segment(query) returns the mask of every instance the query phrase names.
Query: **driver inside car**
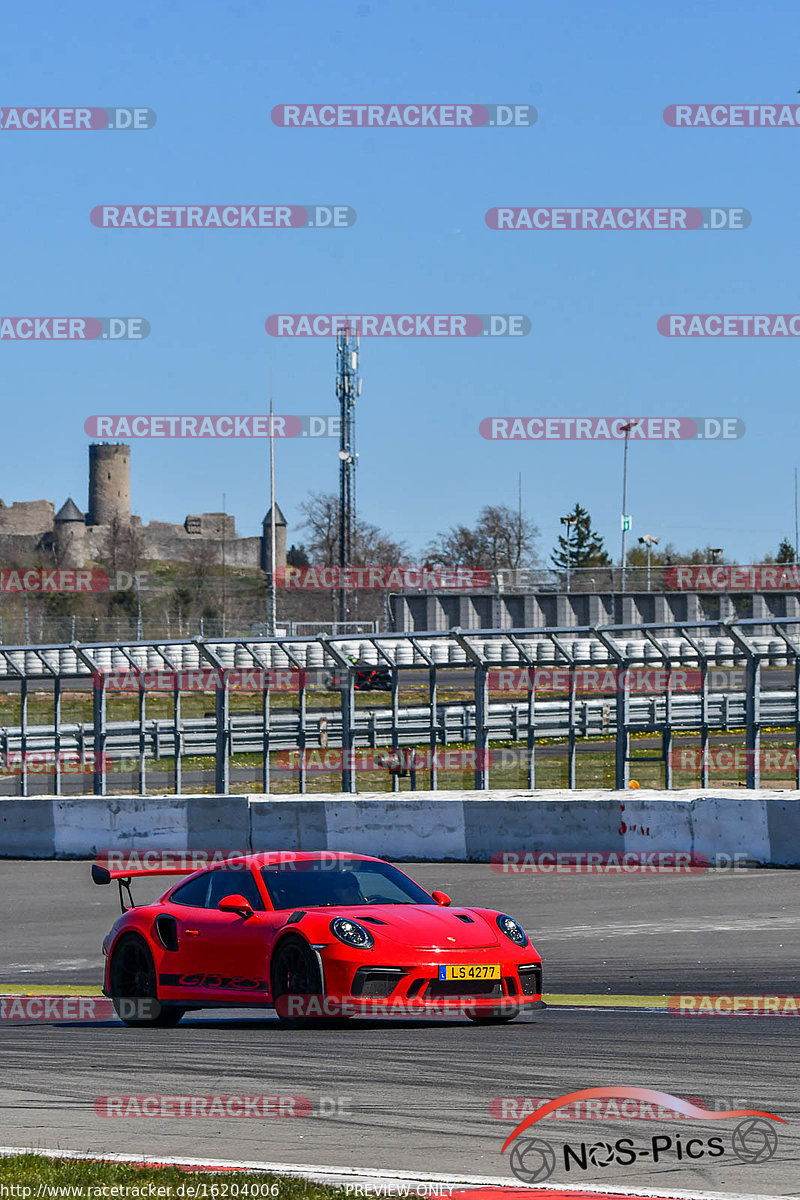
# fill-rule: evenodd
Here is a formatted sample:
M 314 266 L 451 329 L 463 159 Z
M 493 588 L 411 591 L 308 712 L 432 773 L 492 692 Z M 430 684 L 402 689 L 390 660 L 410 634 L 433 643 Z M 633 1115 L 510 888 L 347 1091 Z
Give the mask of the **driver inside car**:
M 335 872 L 331 879 L 330 894 L 329 902 L 345 905 L 351 904 L 360 905 L 365 904 L 365 898 L 361 891 L 356 875 L 352 871 Z

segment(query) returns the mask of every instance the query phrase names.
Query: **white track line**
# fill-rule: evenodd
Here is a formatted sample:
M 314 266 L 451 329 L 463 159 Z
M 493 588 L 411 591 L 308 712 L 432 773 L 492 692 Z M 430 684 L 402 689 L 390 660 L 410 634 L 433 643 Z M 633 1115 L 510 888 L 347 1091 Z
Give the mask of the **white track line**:
M 541 1186 L 524 1185 L 516 1179 L 435 1173 L 416 1175 L 379 1168 L 355 1168 L 246 1160 L 223 1160 L 155 1155 L 135 1155 L 24 1147 L 0 1147 L 0 1156 L 35 1154 L 50 1158 L 63 1158 L 79 1160 L 104 1160 L 113 1162 L 192 1167 L 208 1170 L 233 1170 L 295 1176 L 334 1186 L 390 1184 L 412 1188 L 433 1184 L 450 1185 L 454 1190 L 463 1187 L 492 1187 L 530 1191 L 533 1195 L 567 1191 L 661 1198 L 668 1197 L 677 1200 L 776 1200 L 775 1195 L 692 1191 L 640 1188 L 633 1189 L 611 1185 L 550 1184 Z

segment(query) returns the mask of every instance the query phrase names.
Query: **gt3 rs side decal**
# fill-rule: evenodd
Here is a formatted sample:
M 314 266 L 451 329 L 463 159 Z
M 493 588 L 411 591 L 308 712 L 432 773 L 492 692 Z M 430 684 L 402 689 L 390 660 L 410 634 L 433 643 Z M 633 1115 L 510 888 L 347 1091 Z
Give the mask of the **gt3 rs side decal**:
M 269 991 L 267 980 L 242 977 L 224 977 L 217 974 L 195 973 L 182 975 L 176 974 L 159 974 L 159 985 L 167 987 L 208 988 L 216 990 L 226 990 Z

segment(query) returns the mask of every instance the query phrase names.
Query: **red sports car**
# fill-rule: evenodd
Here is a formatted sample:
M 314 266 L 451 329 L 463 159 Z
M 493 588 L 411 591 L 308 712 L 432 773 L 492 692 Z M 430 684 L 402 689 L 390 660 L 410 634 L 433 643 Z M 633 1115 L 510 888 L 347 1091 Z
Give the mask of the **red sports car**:
M 353 854 L 269 852 L 232 858 L 197 871 L 170 888 L 156 903 L 133 907 L 129 881 L 136 875 L 175 874 L 174 866 L 142 870 L 91 868 L 95 884 L 119 881 L 123 913 L 102 943 L 106 962 L 104 989 L 122 1019 L 132 1025 L 175 1025 L 187 1011 L 203 1008 L 273 1006 L 284 1022 L 298 1024 L 321 1018 L 346 1018 L 357 1015 L 463 1015 L 478 1023 L 510 1021 L 523 1010 L 542 1007 L 542 961 L 521 926 L 509 915 L 480 908 L 454 908 L 444 892 L 428 893 L 396 867 L 380 859 Z

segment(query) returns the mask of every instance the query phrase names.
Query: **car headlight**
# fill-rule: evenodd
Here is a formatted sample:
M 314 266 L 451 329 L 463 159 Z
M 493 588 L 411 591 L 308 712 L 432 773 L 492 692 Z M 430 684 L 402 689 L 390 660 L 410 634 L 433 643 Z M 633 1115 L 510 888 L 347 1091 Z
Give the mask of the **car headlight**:
M 526 934 L 522 927 L 512 917 L 502 914 L 497 916 L 496 922 L 501 932 L 517 945 L 521 947 L 528 945 L 528 939 Z
M 345 918 L 338 917 L 330 922 L 331 933 L 339 940 L 349 946 L 361 949 L 371 949 L 374 945 L 374 939 L 371 933 L 359 923 Z

